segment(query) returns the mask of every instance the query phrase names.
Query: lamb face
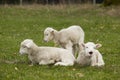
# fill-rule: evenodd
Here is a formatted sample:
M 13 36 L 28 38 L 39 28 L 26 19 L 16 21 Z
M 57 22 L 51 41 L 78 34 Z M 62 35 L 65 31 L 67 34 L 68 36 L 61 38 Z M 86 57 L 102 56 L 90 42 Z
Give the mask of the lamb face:
M 85 44 L 82 44 L 83 49 L 82 50 L 79 54 L 77 58 L 77 63 L 83 65 L 99 66 L 97 67 L 102 66 L 105 64 L 102 57 L 101 53 L 96 49 L 102 46 L 100 45 L 102 44 L 94 44 L 93 42 L 89 42 Z
M 22 42 L 21 43 L 21 44 L 19 52 L 21 54 L 28 54 L 28 50 L 33 43 L 34 42 L 30 39 L 27 39 Z
M 52 34 L 54 31 L 54 29 L 49 27 L 45 29 L 44 34 L 44 41 L 47 42 L 53 39 L 53 34 Z
M 82 44 L 83 48 L 84 46 L 85 55 L 89 57 L 93 56 L 94 54 L 95 56 L 95 52 L 97 48 L 101 47 L 101 44 L 94 44 L 93 42 L 89 42 L 85 44 Z

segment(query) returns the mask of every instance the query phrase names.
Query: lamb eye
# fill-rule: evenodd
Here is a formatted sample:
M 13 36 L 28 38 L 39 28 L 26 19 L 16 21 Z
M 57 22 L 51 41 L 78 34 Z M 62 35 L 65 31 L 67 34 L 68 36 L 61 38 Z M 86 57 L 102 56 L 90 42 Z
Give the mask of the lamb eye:
M 87 46 L 86 48 L 88 48 Z
M 21 46 L 24 48 L 26 48 L 26 46 Z
M 48 36 L 48 34 L 45 35 Z

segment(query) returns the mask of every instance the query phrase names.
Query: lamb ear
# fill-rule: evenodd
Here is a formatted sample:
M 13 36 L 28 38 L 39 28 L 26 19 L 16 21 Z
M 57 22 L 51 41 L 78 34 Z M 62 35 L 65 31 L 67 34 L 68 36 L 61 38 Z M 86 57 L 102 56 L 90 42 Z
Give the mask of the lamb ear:
M 53 31 L 52 29 L 51 34 L 54 35 L 54 30 Z
M 84 45 L 86 44 L 82 43 L 79 45 L 84 48 L 86 46 Z
M 102 44 L 98 43 L 96 44 L 96 48 L 98 48 L 102 47 Z
M 32 47 L 31 46 L 31 43 L 27 43 L 26 46 L 28 48 Z
M 80 50 L 86 49 L 85 48 L 85 44 L 83 43 L 79 43 Z

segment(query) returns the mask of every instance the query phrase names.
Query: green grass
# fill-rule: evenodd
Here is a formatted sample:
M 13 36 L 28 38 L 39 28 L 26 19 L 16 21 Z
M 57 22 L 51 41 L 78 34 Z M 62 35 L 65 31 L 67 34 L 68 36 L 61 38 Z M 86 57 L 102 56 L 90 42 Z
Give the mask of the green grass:
M 0 6 L 0 80 L 120 80 L 120 49 L 120 16 L 119 12 L 120 8 L 118 7 L 108 7 L 106 8 L 97 6 L 85 5 L 79 6 L 81 5 L 65 6 L 66 5 L 60 6 L 41 6 L 35 5 L 37 6 L 22 6 L 24 7 L 16 6 L 6 7 Z M 99 49 L 103 56 L 104 60 L 106 64 L 104 67 L 100 68 L 87 66 L 88 67 L 80 67 L 79 65 L 75 64 L 74 66 L 70 67 L 54 66 L 50 65 L 46 66 L 41 66 L 37 65 L 30 67 L 29 65 L 29 61 L 27 57 L 28 56 L 21 56 L 19 53 L 20 42 L 27 38 L 30 38 L 34 40 L 37 45 L 42 46 L 54 46 L 53 42 L 45 43 L 43 41 L 43 32 L 46 27 L 51 26 L 56 29 L 59 30 L 67 27 L 72 25 L 81 25 L 85 32 L 85 42 L 92 41 L 96 43 L 101 43 L 103 46 Z M 12 63 L 15 62 L 17 63 Z

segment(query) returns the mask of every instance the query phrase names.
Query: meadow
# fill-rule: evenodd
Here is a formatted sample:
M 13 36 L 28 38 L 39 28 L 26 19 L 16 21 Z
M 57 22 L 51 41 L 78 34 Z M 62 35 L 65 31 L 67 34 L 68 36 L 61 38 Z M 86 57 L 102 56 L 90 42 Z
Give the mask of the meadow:
M 90 5 L 53 5 L 55 6 L 47 5 L 43 6 L 37 5 L 29 6 L 31 5 L 27 5 L 25 6 L 0 6 L 0 80 L 120 80 L 120 6 L 115 7 L 117 6 L 103 7 L 98 5 L 94 6 Z M 45 43 L 43 40 L 43 32 L 46 27 L 52 27 L 58 30 L 68 27 L 72 25 L 80 25 L 83 29 L 85 32 L 85 42 L 91 41 L 97 43 L 102 43 L 102 47 L 98 50 L 102 53 L 105 63 L 106 63 L 104 67 L 89 67 L 91 66 L 81 67 L 80 65 L 76 64 L 75 65 L 70 67 L 56 66 L 51 65 L 41 66 L 37 65 L 31 66 L 29 66 L 29 61 L 27 55 L 20 55 L 19 53 L 20 43 L 25 39 L 30 38 L 28 39 L 33 39 L 36 44 L 40 46 L 54 46 L 54 42 Z

